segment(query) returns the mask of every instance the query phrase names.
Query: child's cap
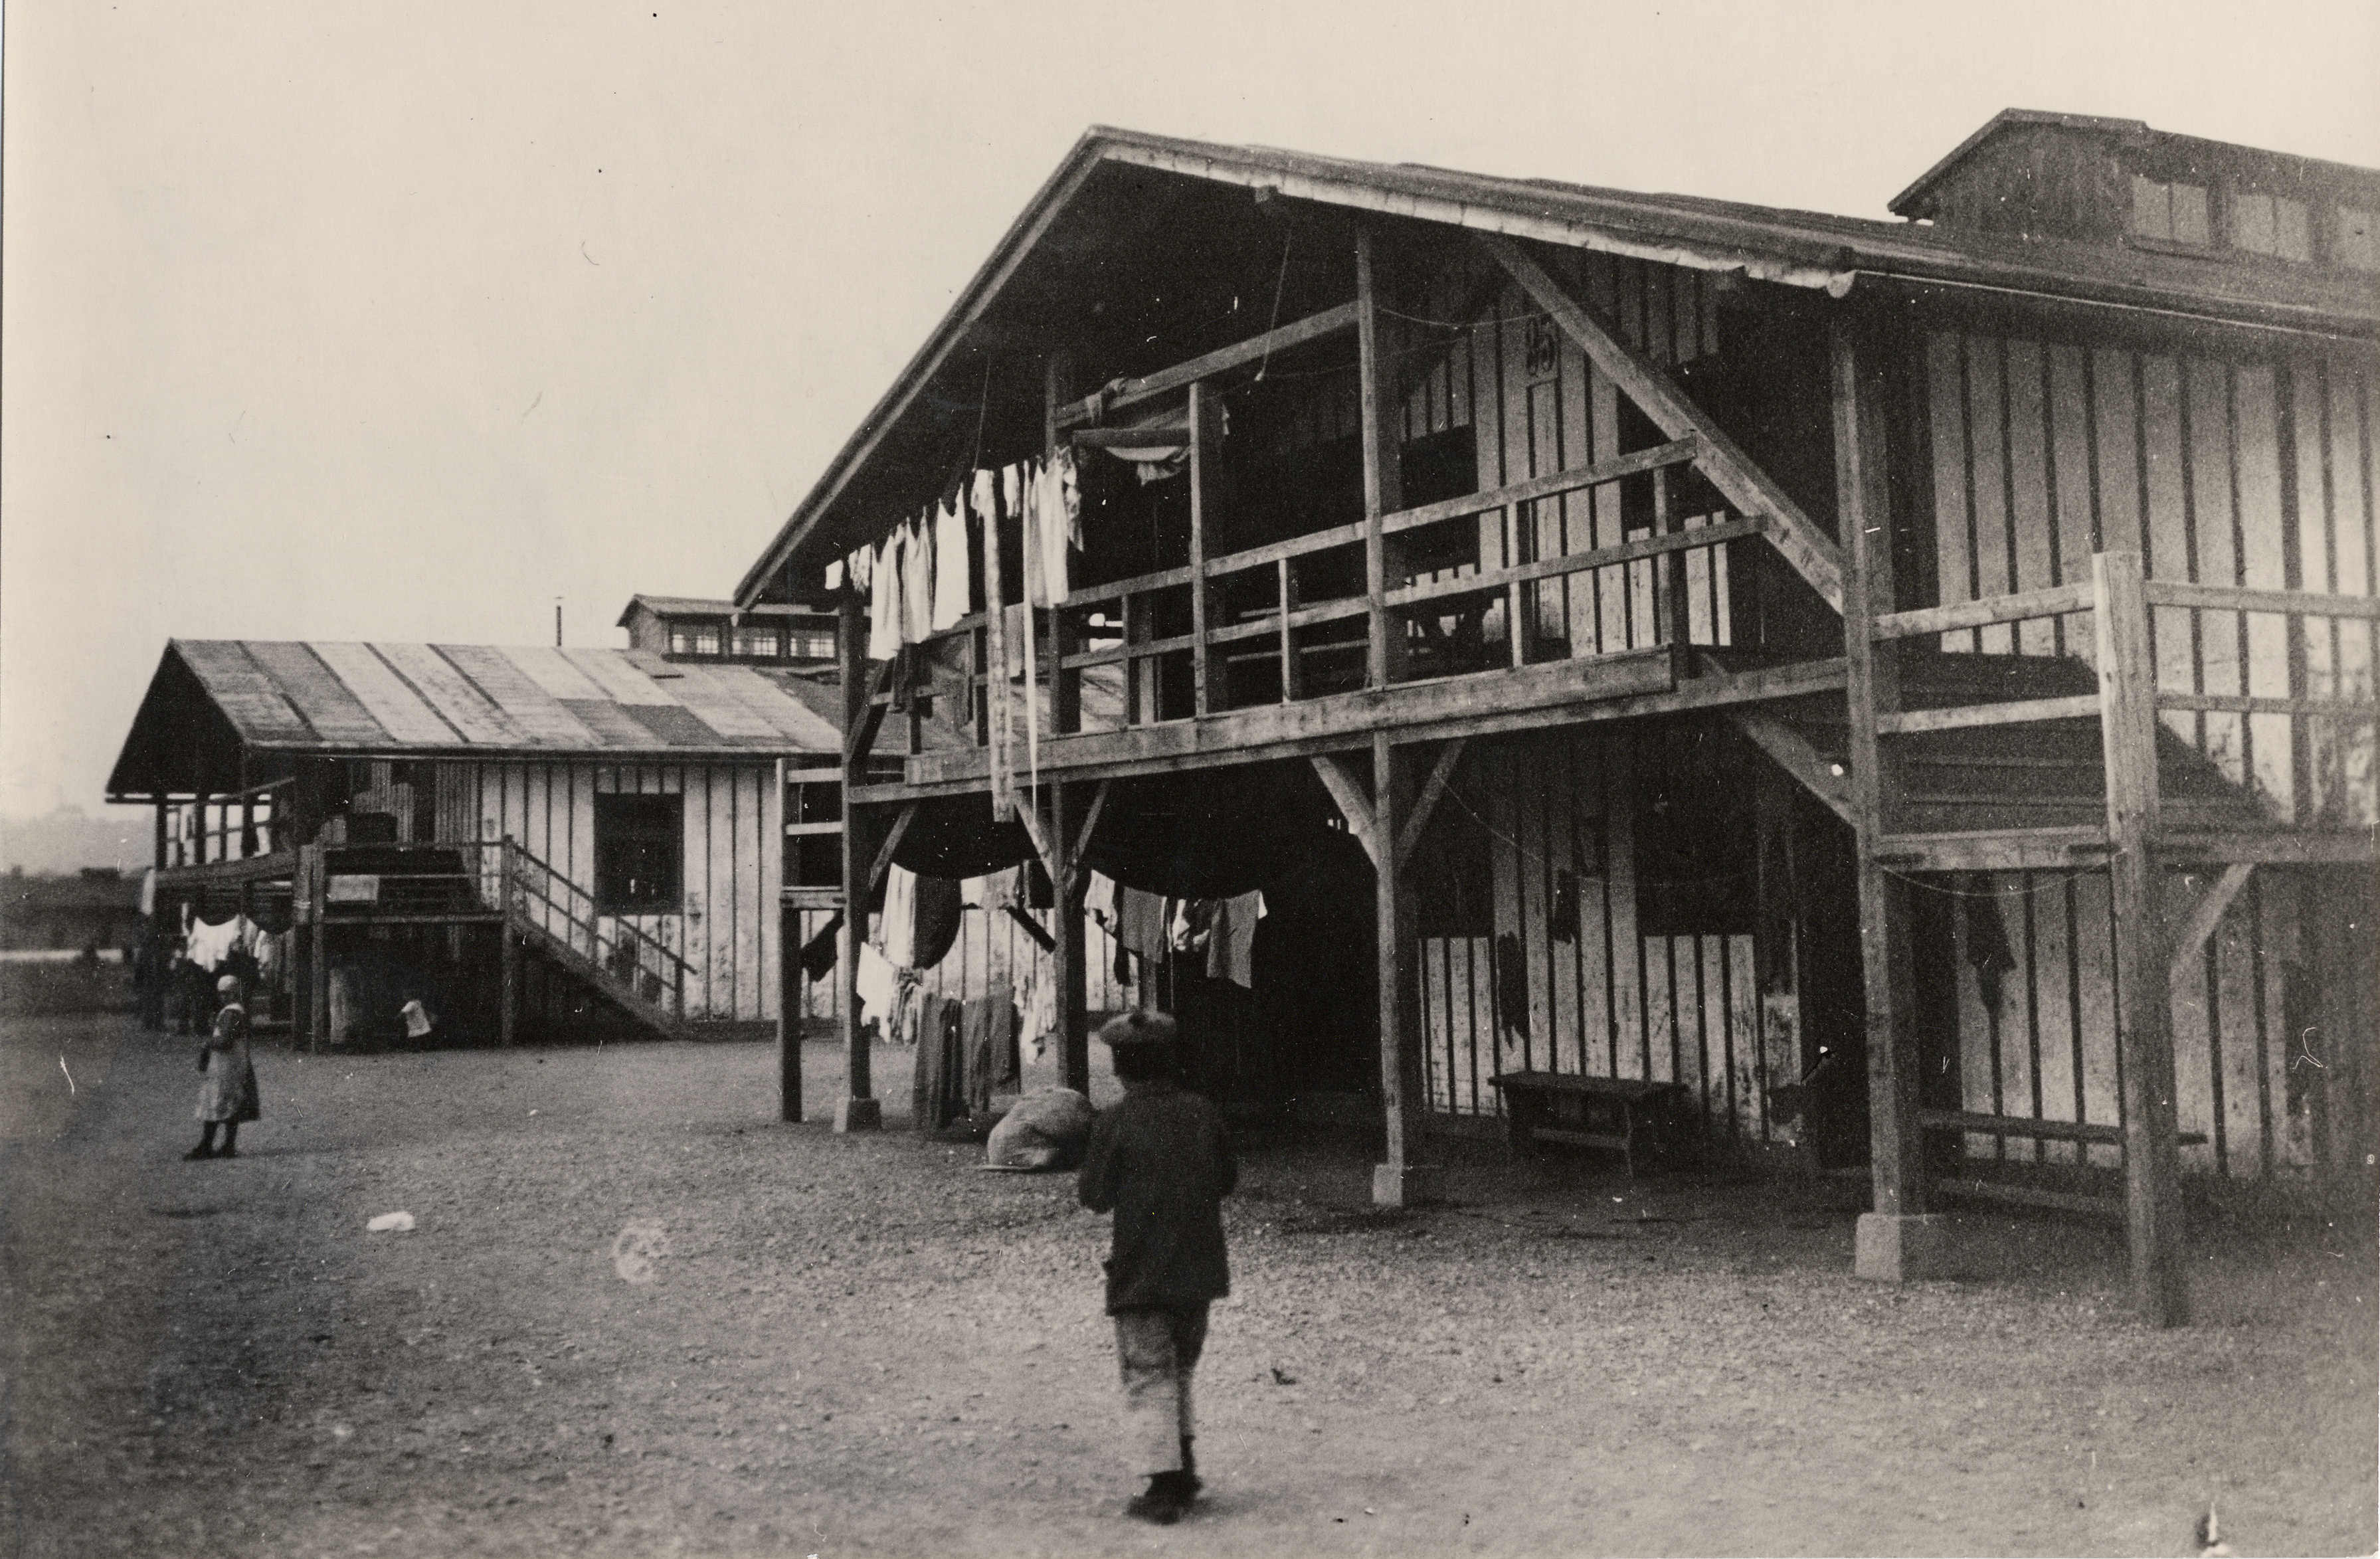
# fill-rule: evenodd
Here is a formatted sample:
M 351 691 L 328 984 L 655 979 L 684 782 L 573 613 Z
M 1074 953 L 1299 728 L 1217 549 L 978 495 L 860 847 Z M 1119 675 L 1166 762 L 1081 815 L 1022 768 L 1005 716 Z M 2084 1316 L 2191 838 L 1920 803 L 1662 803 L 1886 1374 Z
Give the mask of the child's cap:
M 1166 1014 L 1135 1009 L 1112 1018 L 1098 1030 L 1098 1038 L 1111 1048 L 1148 1046 L 1171 1046 L 1176 1040 L 1177 1027 L 1173 1018 Z
M 225 974 L 219 978 L 215 987 L 218 993 L 236 996 L 242 993 L 242 983 L 238 976 L 232 974 Z

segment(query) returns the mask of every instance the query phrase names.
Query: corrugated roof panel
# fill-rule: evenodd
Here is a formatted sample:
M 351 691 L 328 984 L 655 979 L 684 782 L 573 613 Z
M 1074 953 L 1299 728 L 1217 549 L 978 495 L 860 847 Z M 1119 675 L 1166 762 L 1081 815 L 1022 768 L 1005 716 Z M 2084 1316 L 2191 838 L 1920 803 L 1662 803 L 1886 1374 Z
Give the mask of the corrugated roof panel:
M 724 665 L 709 669 L 722 688 L 774 725 L 778 734 L 799 744 L 805 751 L 840 753 L 842 744 L 839 730 L 784 690 L 781 685 L 748 666 Z
M 393 739 L 386 729 L 305 642 L 243 641 L 249 657 L 272 676 L 277 687 L 305 716 L 319 741 L 339 745 L 371 746 L 387 744 Z
M 707 725 L 726 737 L 774 743 L 780 737 L 775 726 L 747 707 L 716 681 L 714 668 L 683 663 L 669 663 L 649 652 L 631 650 L 619 652 L 630 664 L 660 681 Z
M 237 641 L 174 641 L 183 659 L 237 728 L 261 740 L 301 741 L 312 739 L 314 733 L 298 710 L 285 698 L 270 675 L 254 662 Z
M 555 697 L 536 683 L 510 658 L 511 652 L 495 647 L 449 645 L 437 647 L 444 658 L 504 709 L 505 715 L 524 732 L 525 744 L 564 749 L 601 748 L 602 740 Z
M 661 738 L 667 746 L 696 749 L 727 745 L 727 741 L 692 711 L 678 705 L 619 705 L 625 714 Z
M 408 745 L 447 745 L 458 740 L 457 734 L 367 644 L 352 642 L 314 642 L 313 649 L 397 742 Z
M 472 744 L 508 747 L 528 746 L 528 735 L 430 645 L 376 642 L 371 646 L 383 661 L 395 669 L 443 720 Z
M 598 735 L 601 748 L 650 751 L 660 747 L 652 731 L 632 717 L 625 707 L 608 699 L 564 700 L 565 707 Z
M 564 649 L 557 652 L 601 688 L 602 695 L 618 703 L 628 705 L 660 704 L 670 705 L 681 702 L 650 677 L 624 661 L 617 651 Z
M 549 695 L 565 702 L 579 700 L 609 700 L 604 689 L 569 661 L 559 648 L 531 646 L 505 648 L 503 653 Z

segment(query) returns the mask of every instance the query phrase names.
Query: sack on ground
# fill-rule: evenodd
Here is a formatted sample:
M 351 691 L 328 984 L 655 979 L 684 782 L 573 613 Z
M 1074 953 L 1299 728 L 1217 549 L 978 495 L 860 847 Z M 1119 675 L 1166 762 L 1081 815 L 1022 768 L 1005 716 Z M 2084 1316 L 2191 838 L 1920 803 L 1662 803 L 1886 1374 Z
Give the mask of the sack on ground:
M 1053 1170 L 1073 1168 L 1080 1162 L 1093 1123 L 1094 1111 L 1084 1094 L 1068 1089 L 1047 1089 L 1024 1095 L 991 1131 L 987 1145 L 987 1163 L 997 1167 Z

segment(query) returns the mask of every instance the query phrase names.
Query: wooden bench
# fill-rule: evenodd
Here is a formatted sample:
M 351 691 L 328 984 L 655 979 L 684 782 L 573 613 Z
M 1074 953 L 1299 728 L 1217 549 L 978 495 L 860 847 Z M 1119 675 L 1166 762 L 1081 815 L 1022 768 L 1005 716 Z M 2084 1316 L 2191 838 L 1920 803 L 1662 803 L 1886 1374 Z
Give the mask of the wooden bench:
M 1621 1152 L 1633 1179 L 1640 1154 L 1667 1155 L 1682 1091 L 1675 1084 L 1524 1070 L 1497 1076 L 1489 1081 L 1502 1092 L 1507 1121 L 1507 1141 L 1515 1158 L 1526 1156 L 1537 1142 L 1556 1142 Z

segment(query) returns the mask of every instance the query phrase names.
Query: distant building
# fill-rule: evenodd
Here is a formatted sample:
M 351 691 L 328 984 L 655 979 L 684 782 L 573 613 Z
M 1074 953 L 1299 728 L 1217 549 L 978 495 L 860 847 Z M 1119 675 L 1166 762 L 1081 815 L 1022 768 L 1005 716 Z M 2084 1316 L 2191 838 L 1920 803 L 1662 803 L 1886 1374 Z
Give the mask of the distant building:
M 832 610 L 819 611 L 796 604 L 766 603 L 739 611 L 728 601 L 637 594 L 633 597 L 615 626 L 628 630 L 631 648 L 675 660 L 720 661 L 761 665 L 785 664 L 830 666 L 835 660 L 835 618 Z
M 140 882 L 112 868 L 87 868 L 70 876 L 28 875 L 19 868 L 0 880 L 0 951 L 41 950 L 123 949 L 137 945 L 147 927 L 140 907 Z

